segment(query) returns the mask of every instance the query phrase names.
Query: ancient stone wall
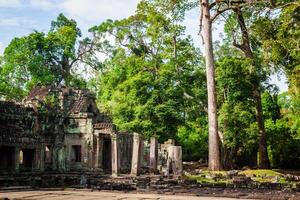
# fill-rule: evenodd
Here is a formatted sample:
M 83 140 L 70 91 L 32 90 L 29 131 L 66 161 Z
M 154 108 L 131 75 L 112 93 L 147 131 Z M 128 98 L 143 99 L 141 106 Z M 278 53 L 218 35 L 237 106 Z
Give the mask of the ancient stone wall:
M 120 161 L 120 167 L 121 173 L 129 173 L 131 168 L 131 164 L 133 147 L 133 135 L 128 133 L 119 133 L 119 137 Z
M 29 170 L 38 171 L 43 170 L 43 150 L 40 145 L 44 143 L 44 140 L 37 128 L 37 114 L 32 108 L 19 104 L 11 102 L 5 102 L 1 101 L 0 104 L 0 155 L 0 171 L 20 171 Z
M 148 173 L 151 165 L 151 173 L 157 173 L 157 171 L 167 171 L 168 160 L 172 159 L 174 169 L 180 168 L 180 149 L 174 147 L 170 155 L 171 150 L 168 151 L 168 146 L 174 146 L 172 139 L 161 146 L 159 153 L 157 153 L 158 147 L 157 141 L 153 142 L 144 141 L 142 135 L 138 134 L 122 133 L 118 133 L 110 118 L 105 114 L 100 112 L 96 105 L 94 96 L 86 90 L 78 90 L 71 88 L 36 87 L 30 93 L 23 103 L 4 102 L 0 102 L 0 171 L 27 172 L 44 171 L 64 172 L 73 171 L 94 171 L 106 173 L 110 173 L 114 176 L 118 176 L 121 173 L 130 173 L 137 176 L 141 173 Z M 177 161 L 175 166 L 173 161 Z M 158 164 L 159 168 L 155 169 Z

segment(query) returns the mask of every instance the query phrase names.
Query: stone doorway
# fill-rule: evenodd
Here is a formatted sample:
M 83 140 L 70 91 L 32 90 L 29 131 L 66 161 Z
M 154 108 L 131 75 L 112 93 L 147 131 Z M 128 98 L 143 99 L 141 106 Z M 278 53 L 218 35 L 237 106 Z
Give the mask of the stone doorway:
M 20 155 L 21 153 L 20 158 L 20 162 L 22 171 L 32 171 L 34 164 L 35 149 L 22 149 Z
M 81 152 L 82 154 L 81 149 L 81 145 L 72 145 L 72 162 L 81 163 L 81 158 L 82 160 L 81 156 L 82 158 Z
M 109 138 L 104 138 L 103 141 L 103 152 L 102 163 L 103 169 L 105 173 L 111 173 L 112 167 L 112 159 L 111 155 L 112 151 L 111 152 L 112 146 L 111 139 Z
M 10 147 L 2 146 L 4 147 L 0 147 L 0 171 L 10 172 L 15 170 L 15 149 L 14 147 Z

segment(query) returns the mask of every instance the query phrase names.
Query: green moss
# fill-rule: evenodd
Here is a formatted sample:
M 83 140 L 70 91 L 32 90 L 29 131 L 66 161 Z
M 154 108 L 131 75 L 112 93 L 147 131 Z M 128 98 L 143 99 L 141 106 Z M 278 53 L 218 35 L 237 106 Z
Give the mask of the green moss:
M 200 175 L 193 175 L 185 174 L 185 177 L 189 180 L 195 180 L 199 183 L 209 183 L 213 184 L 222 183 L 230 183 L 231 181 L 232 180 L 221 178 L 209 178 L 208 179 L 209 175 L 214 175 L 219 174 L 221 173 L 213 173 L 205 172 Z
M 80 128 L 68 128 L 66 131 L 66 133 L 73 134 L 80 134 L 81 130 L 80 132 Z
M 275 170 L 263 170 L 259 169 L 261 170 L 246 170 L 239 173 L 240 174 L 247 175 L 245 176 L 251 177 L 251 179 L 257 182 L 273 182 L 275 181 L 281 183 L 288 183 L 288 181 L 284 178 L 283 174 L 280 173 Z
M 224 176 L 228 173 L 225 171 L 203 171 L 200 173 L 207 174 L 220 175 Z
M 279 183 L 283 184 L 284 183 L 288 183 L 288 181 L 284 178 L 283 177 L 279 179 Z
M 258 182 L 262 183 L 267 182 L 274 182 L 275 180 L 274 178 L 270 178 L 264 177 L 266 178 L 260 177 L 254 177 L 256 178 L 252 178 L 252 180 Z M 286 179 L 282 177 L 283 178 L 279 178 L 279 180 L 275 181 L 282 184 L 285 183 L 289 183 Z
M 259 170 L 247 170 L 239 172 L 239 174 L 245 175 L 248 176 L 261 176 L 259 177 L 266 176 L 282 176 L 282 174 L 273 170 L 264 170 L 266 169 L 262 170 L 261 169 Z
M 252 178 L 252 180 L 258 182 L 262 183 L 267 182 L 272 182 L 272 179 L 269 178 L 255 177 L 256 178 Z
M 209 179 L 205 177 L 198 176 L 192 175 L 194 176 L 188 176 L 188 179 L 193 180 L 195 180 L 199 183 L 211 183 L 214 181 L 211 179 Z
M 240 170 L 239 175 L 244 175 L 248 177 L 251 177 L 252 181 L 258 182 L 261 183 L 268 182 L 268 183 L 272 182 L 283 183 L 281 184 L 287 183 L 291 183 L 290 181 L 286 180 L 286 179 L 283 174 L 282 174 L 275 170 L 244 170 L 246 171 L 241 171 Z M 199 183 L 208 183 L 213 184 L 224 183 L 228 184 L 233 182 L 233 179 L 229 179 L 226 171 L 201 171 L 199 175 L 193 175 L 186 173 L 185 175 L 186 179 L 192 180 L 196 180 Z

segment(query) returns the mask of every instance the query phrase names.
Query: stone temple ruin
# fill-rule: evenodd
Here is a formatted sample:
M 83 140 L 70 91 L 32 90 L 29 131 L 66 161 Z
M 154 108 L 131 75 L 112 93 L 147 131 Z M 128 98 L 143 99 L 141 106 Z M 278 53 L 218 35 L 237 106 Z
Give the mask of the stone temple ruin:
M 170 140 L 160 145 L 156 138 L 151 138 L 150 142 L 144 140 L 142 136 L 136 133 L 126 133 L 118 132 L 109 117 L 103 113 L 99 111 L 96 105 L 94 96 L 87 90 L 78 90 L 66 87 L 56 88 L 38 86 L 31 90 L 28 96 L 20 103 L 0 101 L 0 174 L 11 174 L 57 172 L 61 173 L 76 172 L 91 172 L 116 176 L 120 174 L 130 174 L 136 177 L 142 173 L 172 175 L 180 176 L 182 172 L 182 157 L 181 147 L 175 145 L 174 141 Z

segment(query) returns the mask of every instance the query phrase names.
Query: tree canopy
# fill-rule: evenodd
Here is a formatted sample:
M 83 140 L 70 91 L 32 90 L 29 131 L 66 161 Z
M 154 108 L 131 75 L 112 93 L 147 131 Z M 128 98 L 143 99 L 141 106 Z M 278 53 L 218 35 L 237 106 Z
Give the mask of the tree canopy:
M 76 76 L 71 72 L 79 58 L 77 51 L 77 46 L 78 39 L 81 35 L 81 32 L 77 26 L 76 22 L 67 18 L 62 14 L 60 14 L 55 21 L 52 21 L 50 31 L 46 33 L 35 31 L 27 36 L 13 39 L 4 52 L 1 70 L 1 77 L 5 77 L 5 81 L 2 84 L 2 95 L 9 99 L 19 99 L 25 96 L 28 91 L 35 85 L 53 85 L 57 86 L 61 84 L 76 86 L 80 86 L 84 85 L 84 81 L 78 76 Z
M 205 99 L 205 89 L 200 86 L 205 86 L 203 70 L 201 66 L 201 56 L 198 50 L 192 45 L 191 38 L 183 35 L 184 27 L 175 23 L 173 18 L 169 18 L 175 14 L 171 12 L 169 16 L 162 12 L 163 8 L 149 2 L 144 1 L 139 4 L 135 15 L 123 20 L 115 21 L 109 20 L 91 29 L 96 37 L 97 42 L 107 46 L 106 51 L 110 56 L 104 63 L 104 72 L 99 74 L 99 101 L 101 106 L 106 110 L 112 114 L 115 123 L 122 130 L 141 132 L 148 136 L 158 136 L 165 140 L 168 137 L 175 138 L 179 126 L 184 124 L 190 119 L 196 119 L 199 111 L 203 110 L 197 100 L 201 96 Z M 104 36 L 108 35 L 113 38 L 109 43 Z

